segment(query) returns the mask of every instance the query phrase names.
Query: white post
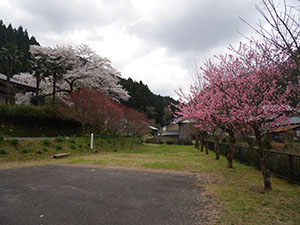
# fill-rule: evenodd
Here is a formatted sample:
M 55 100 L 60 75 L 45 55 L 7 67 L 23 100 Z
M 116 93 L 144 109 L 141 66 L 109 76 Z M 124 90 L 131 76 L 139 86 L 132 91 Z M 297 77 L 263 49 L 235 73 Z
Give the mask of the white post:
M 91 141 L 90 146 L 92 150 L 93 148 L 93 136 L 94 136 L 92 132 L 91 134 Z

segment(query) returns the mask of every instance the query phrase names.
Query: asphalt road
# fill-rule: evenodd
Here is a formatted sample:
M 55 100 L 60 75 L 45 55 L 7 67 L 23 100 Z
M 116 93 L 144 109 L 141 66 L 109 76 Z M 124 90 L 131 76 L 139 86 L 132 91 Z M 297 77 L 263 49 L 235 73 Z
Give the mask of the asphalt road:
M 210 203 L 201 197 L 203 192 L 202 188 L 194 185 L 196 179 L 194 175 L 162 172 L 153 172 L 133 170 L 100 168 L 49 165 L 12 169 L 0 169 L 0 224 L 7 225 L 94 225 L 103 224 L 107 225 L 160 224 L 205 224 L 206 220 L 204 207 Z

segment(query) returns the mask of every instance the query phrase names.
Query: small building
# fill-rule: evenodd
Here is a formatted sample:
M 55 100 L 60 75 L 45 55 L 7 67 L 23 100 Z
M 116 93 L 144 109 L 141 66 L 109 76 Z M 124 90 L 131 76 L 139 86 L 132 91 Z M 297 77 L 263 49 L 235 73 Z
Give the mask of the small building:
M 268 132 L 271 136 L 271 139 L 276 142 L 283 142 L 281 143 L 288 141 L 296 141 L 300 142 L 300 117 L 298 116 L 296 117 L 290 117 L 288 120 L 288 121 L 287 125 L 274 128 L 268 131 Z
M 179 131 L 177 130 L 168 130 L 164 132 L 160 135 L 160 139 L 162 143 L 167 144 L 178 144 L 179 138 Z
M 178 128 L 179 126 L 178 132 L 179 130 L 178 134 L 179 142 L 183 144 L 192 144 L 192 142 L 195 136 L 194 122 L 191 120 L 182 120 L 178 122 Z
M 192 140 L 194 139 L 193 121 L 191 120 L 182 120 L 178 121 L 172 121 L 167 124 L 163 127 L 163 131 L 159 137 L 160 142 L 164 143 L 165 144 L 192 144 Z
M 157 136 L 158 134 L 158 130 L 159 132 L 158 128 L 156 128 L 152 126 L 148 126 L 148 127 L 151 131 L 151 133 L 153 136 Z
M 169 131 L 178 131 L 179 127 L 178 123 L 175 121 L 171 121 L 169 122 L 162 127 L 162 131 L 164 132 Z
M 9 81 L 7 81 L 7 76 L 3 74 L 0 73 L 0 104 L 5 104 L 7 96 L 10 95 L 9 99 L 10 101 L 14 100 L 17 93 L 23 93 L 23 94 L 27 92 L 35 92 L 36 88 L 36 87 L 28 85 L 29 84 L 24 83 L 12 78 L 11 77 Z

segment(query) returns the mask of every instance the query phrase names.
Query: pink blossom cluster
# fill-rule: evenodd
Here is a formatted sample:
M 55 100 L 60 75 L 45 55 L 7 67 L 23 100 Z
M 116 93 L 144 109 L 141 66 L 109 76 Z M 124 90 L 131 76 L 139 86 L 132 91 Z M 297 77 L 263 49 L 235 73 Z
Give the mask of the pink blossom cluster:
M 283 52 L 273 48 L 270 45 L 257 43 L 245 44 L 241 42 L 239 48 L 235 49 L 230 45 L 230 49 L 233 54 L 228 54 L 217 56 L 214 59 L 217 63 L 210 59 L 204 65 L 201 69 L 201 75 L 197 78 L 202 80 L 197 82 L 202 84 L 201 88 L 191 85 L 189 94 L 184 94 L 180 89 L 178 92 L 180 99 L 180 103 L 177 107 L 177 116 L 185 118 L 193 118 L 196 122 L 196 126 L 200 129 L 208 131 L 210 126 L 222 128 L 224 131 L 241 129 L 247 127 L 260 130 L 267 123 L 272 126 L 285 123 L 287 122 L 287 114 L 298 111 L 291 106 L 291 98 L 299 96 L 299 74 L 297 82 L 285 82 L 288 75 L 286 71 L 294 66 Z M 256 45 L 260 45 L 258 49 Z

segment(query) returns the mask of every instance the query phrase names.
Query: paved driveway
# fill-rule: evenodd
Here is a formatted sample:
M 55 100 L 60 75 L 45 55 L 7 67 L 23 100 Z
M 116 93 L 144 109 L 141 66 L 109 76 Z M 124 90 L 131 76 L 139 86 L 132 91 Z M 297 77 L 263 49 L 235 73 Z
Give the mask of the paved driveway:
M 140 225 L 145 224 L 205 224 L 205 214 L 204 205 L 210 204 L 201 197 L 203 189 L 194 185 L 196 179 L 193 175 L 176 173 L 139 171 L 135 170 L 117 169 L 48 165 L 42 166 L 0 170 L 0 224 L 7 225 L 75 225 L 122 224 L 127 225 L 136 224 Z

